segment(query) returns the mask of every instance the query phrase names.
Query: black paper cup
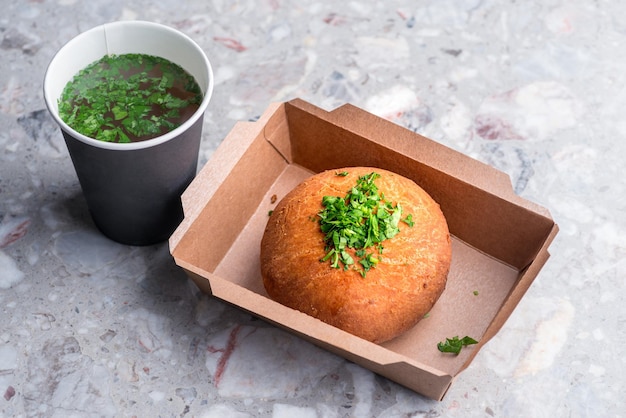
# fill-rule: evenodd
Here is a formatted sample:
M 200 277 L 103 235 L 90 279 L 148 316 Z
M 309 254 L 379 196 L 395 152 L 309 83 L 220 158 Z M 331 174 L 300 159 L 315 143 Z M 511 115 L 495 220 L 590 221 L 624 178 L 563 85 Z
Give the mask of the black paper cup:
M 167 240 L 183 218 L 180 196 L 196 175 L 204 114 L 212 94 L 214 81 L 211 65 L 203 50 L 191 39 L 177 30 L 155 23 L 139 21 L 125 21 L 105 24 L 78 35 L 59 50 L 50 63 L 44 78 L 44 98 L 49 111 L 61 129 L 92 218 L 103 234 L 118 242 L 131 245 L 150 245 Z M 90 138 L 77 132 L 60 119 L 58 111 L 58 101 L 65 86 L 81 69 L 108 54 L 120 54 L 137 53 L 158 56 L 178 64 L 193 76 L 201 88 L 204 97 L 197 111 L 183 124 L 169 133 L 149 140 L 127 143 L 111 143 Z

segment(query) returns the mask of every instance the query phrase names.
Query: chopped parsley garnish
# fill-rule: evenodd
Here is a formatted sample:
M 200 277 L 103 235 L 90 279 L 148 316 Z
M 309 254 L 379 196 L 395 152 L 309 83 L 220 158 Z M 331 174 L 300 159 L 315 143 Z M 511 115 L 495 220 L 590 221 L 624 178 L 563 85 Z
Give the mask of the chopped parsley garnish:
M 369 270 L 377 265 L 380 261 L 383 250 L 382 242 L 396 235 L 400 230 L 398 226 L 402 216 L 402 209 L 399 203 L 395 205 L 385 200 L 384 195 L 380 193 L 374 181 L 379 178 L 380 174 L 373 172 L 367 175 L 360 176 L 355 185 L 344 197 L 324 196 L 322 200 L 323 209 L 318 213 L 320 227 L 324 235 L 326 255 L 319 261 L 325 262 L 330 261 L 331 267 L 347 269 L 354 268 L 364 277 Z M 354 249 L 359 264 L 357 264 L 347 249 Z M 411 215 L 407 215 L 404 221 L 412 227 Z M 349 172 L 341 172 L 336 175 L 347 176 Z
M 177 64 L 163 58 L 144 54 L 123 54 L 119 55 L 107 55 L 83 69 L 66 85 L 58 102 L 60 117 L 75 130 L 89 137 L 108 142 L 129 142 L 153 138 L 166 133 L 180 126 L 199 106 L 203 97 L 201 90 L 193 77 Z
M 477 344 L 478 342 L 470 337 L 466 336 L 460 340 L 458 336 L 451 338 L 446 338 L 446 342 L 440 342 L 436 345 L 440 352 L 448 353 L 452 353 L 458 355 L 463 347 L 468 345 Z

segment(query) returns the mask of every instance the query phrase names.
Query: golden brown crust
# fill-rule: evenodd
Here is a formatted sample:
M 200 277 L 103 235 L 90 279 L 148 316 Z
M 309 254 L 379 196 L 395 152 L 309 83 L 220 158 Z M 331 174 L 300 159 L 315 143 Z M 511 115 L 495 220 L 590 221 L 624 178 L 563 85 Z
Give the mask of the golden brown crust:
M 261 266 L 264 285 L 270 297 L 280 303 L 308 314 L 348 332 L 374 342 L 384 342 L 397 336 L 414 326 L 432 307 L 444 290 L 451 261 L 451 245 L 447 224 L 438 204 L 414 182 L 397 174 L 377 168 L 365 167 L 355 167 L 328 171 L 310 177 L 285 196 L 279 203 L 270 217 L 261 244 Z M 322 208 L 322 196 L 344 196 L 356 183 L 357 177 L 375 172 L 382 176 L 374 182 L 387 201 L 401 204 L 404 214 L 412 214 L 414 226 L 410 227 L 400 221 L 400 233 L 383 243 L 384 249 L 380 263 L 363 277 L 358 271 L 332 268 L 329 262 L 319 262 L 325 255 L 324 236 L 320 229 L 317 214 Z M 348 176 L 342 177 L 334 173 L 347 170 Z

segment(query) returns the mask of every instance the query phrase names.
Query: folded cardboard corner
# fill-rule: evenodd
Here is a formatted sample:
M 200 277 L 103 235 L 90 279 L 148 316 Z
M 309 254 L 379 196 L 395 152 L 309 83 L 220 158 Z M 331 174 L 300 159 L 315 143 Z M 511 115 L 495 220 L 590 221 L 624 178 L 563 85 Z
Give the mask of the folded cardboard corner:
M 257 122 L 238 122 L 182 196 L 185 218 L 170 239 L 170 250 L 175 260 L 203 291 L 279 326 L 315 344 L 433 399 L 441 400 L 458 374 L 468 366 L 481 347 L 498 332 L 548 259 L 548 247 L 559 230 L 547 210 L 516 195 L 506 174 L 415 133 L 351 105 L 346 105 L 329 112 L 298 99 L 287 102 L 271 104 Z M 263 287 L 259 263 L 260 243 L 269 213 L 281 198 L 304 179 L 320 171 L 351 166 L 370 166 L 390 170 L 412 179 L 429 193 L 441 206 L 453 237 L 453 259 L 446 289 L 430 314 L 404 335 L 383 344 L 370 343 L 275 302 L 268 297 Z M 457 356 L 439 352 L 437 343 L 449 337 L 466 335 L 480 341 L 478 345 L 467 347 Z

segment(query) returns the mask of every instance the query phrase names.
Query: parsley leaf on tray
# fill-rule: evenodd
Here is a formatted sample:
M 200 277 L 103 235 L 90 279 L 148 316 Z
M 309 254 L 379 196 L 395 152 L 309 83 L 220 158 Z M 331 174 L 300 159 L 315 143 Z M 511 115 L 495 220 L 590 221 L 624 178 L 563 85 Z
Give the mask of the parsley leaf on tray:
M 451 338 L 446 338 L 446 342 L 438 342 L 437 347 L 441 352 L 448 353 L 452 353 L 458 355 L 463 347 L 469 345 L 476 344 L 479 342 L 468 336 L 466 336 L 461 339 L 457 336 Z

